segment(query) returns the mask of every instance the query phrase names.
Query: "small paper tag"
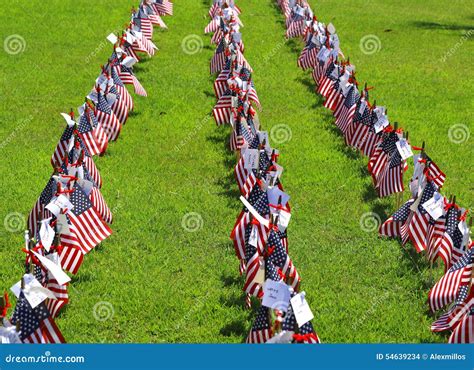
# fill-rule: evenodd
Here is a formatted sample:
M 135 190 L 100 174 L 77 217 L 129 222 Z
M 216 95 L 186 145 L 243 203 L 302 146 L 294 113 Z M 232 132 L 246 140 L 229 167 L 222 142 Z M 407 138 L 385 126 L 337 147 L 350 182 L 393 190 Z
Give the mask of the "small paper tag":
M 282 210 L 278 212 L 278 229 L 282 232 L 284 232 L 287 228 L 291 218 L 291 213 Z
M 363 99 L 360 101 L 359 114 L 360 115 L 362 115 L 364 112 L 367 106 L 367 102 Z
M 424 203 L 423 202 L 422 206 L 429 214 L 434 220 L 437 220 L 443 215 L 444 211 L 444 206 L 443 197 L 439 193 L 435 192 L 433 197 Z
M 76 181 L 77 183 L 88 197 L 94 187 L 94 185 L 92 182 L 81 178 Z
M 259 267 L 253 281 L 254 282 L 258 284 L 263 285 L 265 281 L 265 261 L 263 257 L 259 257 Z
M 55 232 L 53 228 L 49 225 L 49 221 L 52 219 L 50 217 L 49 219 L 41 221 L 41 226 L 39 231 L 41 243 L 45 249 L 45 250 L 49 252 L 51 246 L 55 236 Z
M 278 205 L 278 201 L 281 196 L 281 201 L 280 205 L 284 207 L 285 207 L 288 202 L 290 198 L 290 196 L 286 193 L 282 191 L 277 187 L 273 187 L 269 189 L 267 193 L 269 204 L 274 205 Z
M 462 246 L 464 246 L 468 244 L 470 239 L 470 230 L 466 222 L 465 221 L 461 221 L 460 223 L 459 221 L 458 227 L 463 236 L 463 239 Z
M 69 127 L 73 127 L 75 125 L 75 121 L 73 120 L 69 114 L 64 113 L 60 113 L 63 117 L 65 120 L 68 126 Z
M 390 124 L 389 123 L 387 116 L 383 115 L 379 117 L 377 121 L 374 125 L 374 129 L 375 133 L 379 133 L 380 132 L 386 127 Z
M 39 260 L 44 267 L 46 267 L 53 276 L 57 281 L 59 285 L 63 285 L 71 280 L 69 276 L 64 272 L 60 266 L 49 259 L 35 252 L 32 253 L 39 259 Z
M 246 149 L 244 153 L 243 154 L 244 164 L 244 168 L 247 170 L 258 169 L 259 163 L 259 150 L 257 149 Z
M 276 309 L 286 312 L 288 308 L 291 295 L 288 285 L 282 282 L 278 282 L 268 279 L 267 279 L 264 285 L 264 294 L 262 302 L 262 305 L 269 308 Z
M 107 37 L 106 39 L 111 43 L 114 44 L 116 44 L 118 40 L 116 35 L 114 33 L 110 33 Z
M 257 248 L 258 244 L 258 230 L 256 225 L 253 225 L 251 231 L 249 238 L 248 243 L 256 248 Z
M 405 160 L 410 157 L 413 156 L 413 151 L 412 153 L 411 147 L 408 143 L 407 140 L 402 138 L 397 143 L 396 141 L 396 146 L 403 160 Z
M 25 274 L 23 277 L 25 285 L 25 289 L 23 289 L 24 296 L 33 309 L 36 307 L 48 298 L 56 299 L 54 294 L 50 291 L 42 286 L 34 277 L 32 274 Z M 21 280 L 10 288 L 16 297 L 19 298 L 21 290 Z
M 59 234 L 67 235 L 70 234 L 69 225 L 67 218 L 65 214 L 59 214 L 57 217 L 57 223 L 56 223 L 58 235 Z
M 303 326 L 306 323 L 312 320 L 314 316 L 305 298 L 305 292 L 301 292 L 293 297 L 291 300 L 291 305 L 293 309 L 294 314 L 299 327 Z
M 51 213 L 57 217 L 64 209 L 66 211 L 62 213 L 66 213 L 73 209 L 74 207 L 67 197 L 65 195 L 61 194 L 58 197 L 54 198 L 52 202 L 47 205 L 46 207 Z

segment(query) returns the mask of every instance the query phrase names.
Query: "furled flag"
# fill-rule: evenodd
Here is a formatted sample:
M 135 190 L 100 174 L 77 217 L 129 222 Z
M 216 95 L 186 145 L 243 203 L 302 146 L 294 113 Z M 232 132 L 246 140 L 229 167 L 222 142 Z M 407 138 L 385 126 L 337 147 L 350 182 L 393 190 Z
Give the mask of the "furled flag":
M 264 343 L 272 337 L 272 329 L 270 319 L 270 308 L 263 306 L 261 306 L 258 311 L 257 316 L 249 334 L 247 338 L 246 343 L 253 343 L 251 344 L 260 343 Z
M 133 100 L 130 94 L 124 85 L 118 74 L 116 69 L 110 67 L 110 73 L 116 88 L 122 100 L 123 100 L 127 107 L 128 111 L 134 110 L 133 109 Z
M 51 317 L 49 312 L 44 302 L 33 309 L 22 292 L 21 292 L 15 308 L 11 322 L 15 325 L 18 321 L 20 328 L 19 337 L 23 343 L 41 343 L 46 344 L 65 343 L 65 340 L 60 331 Z
M 117 73 L 123 84 L 132 84 L 134 87 L 135 93 L 141 96 L 147 96 L 147 92 L 141 84 L 133 73 L 132 69 L 120 63 L 120 59 L 119 61 L 118 58 L 116 63 L 114 63 L 114 67 Z M 112 60 L 115 59 L 116 53 L 112 54 Z M 123 54 L 122 56 L 124 59 L 125 57 Z
M 309 41 L 304 48 L 301 53 L 298 59 L 298 66 L 304 70 L 311 68 L 313 68 L 317 63 L 317 55 L 319 51 L 317 44 L 313 42 L 313 38 L 310 38 Z
M 71 148 L 72 144 L 71 140 L 73 140 L 73 134 L 75 130 L 75 124 L 71 119 L 68 123 L 63 133 L 60 138 L 58 143 L 51 158 L 51 163 L 53 167 L 59 166 L 63 161 L 63 159 Z
M 67 288 L 67 283 L 63 285 L 59 284 L 57 280 L 52 277 L 48 271 L 49 277 L 44 287 L 51 291 L 55 295 L 56 299 L 48 299 L 46 305 L 48 310 L 53 318 L 57 317 L 62 308 L 67 304 L 68 304 L 69 300 Z
M 69 222 L 69 233 L 61 234 L 61 245 L 72 247 L 76 246 L 80 248 L 85 255 L 102 241 L 111 235 L 112 231 L 96 210 L 80 186 L 76 183 L 70 196 L 69 200 L 74 208 L 67 213 L 66 216 Z
M 458 295 L 460 290 L 463 286 L 467 286 L 471 283 L 474 258 L 474 247 L 466 252 L 458 262 L 450 268 L 444 276 L 436 283 L 434 287 L 430 290 L 428 300 L 431 310 L 434 312 L 446 306 L 455 300 Z

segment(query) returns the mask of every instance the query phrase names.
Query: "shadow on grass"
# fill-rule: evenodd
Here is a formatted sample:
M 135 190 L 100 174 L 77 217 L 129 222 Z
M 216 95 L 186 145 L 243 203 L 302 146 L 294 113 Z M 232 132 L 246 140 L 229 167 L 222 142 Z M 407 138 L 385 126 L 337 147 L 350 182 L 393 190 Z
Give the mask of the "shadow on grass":
M 443 24 L 434 22 L 420 21 L 415 21 L 411 23 L 411 25 L 417 28 L 432 30 L 443 30 L 462 31 L 460 30 L 466 31 L 470 31 L 474 30 L 474 25 L 469 25 L 447 24 Z
M 225 325 L 224 327 L 220 329 L 220 334 L 224 336 L 230 337 L 231 336 L 237 336 L 245 338 L 245 337 L 247 333 L 247 329 L 244 324 L 241 320 L 234 320 L 234 321 L 230 323 Z

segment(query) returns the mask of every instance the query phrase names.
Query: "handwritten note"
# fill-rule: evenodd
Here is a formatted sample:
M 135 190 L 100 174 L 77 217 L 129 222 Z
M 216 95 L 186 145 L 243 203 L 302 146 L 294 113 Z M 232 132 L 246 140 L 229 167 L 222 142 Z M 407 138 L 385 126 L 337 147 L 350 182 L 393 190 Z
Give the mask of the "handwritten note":
M 278 282 L 268 279 L 267 279 L 264 285 L 264 294 L 262 302 L 262 305 L 269 308 L 276 309 L 286 312 L 288 308 L 291 295 L 288 285 L 282 282 Z
M 301 292 L 293 297 L 290 301 L 291 301 L 291 305 L 293 309 L 294 314 L 299 327 L 303 326 L 306 323 L 314 318 L 314 316 L 305 298 L 305 292 Z

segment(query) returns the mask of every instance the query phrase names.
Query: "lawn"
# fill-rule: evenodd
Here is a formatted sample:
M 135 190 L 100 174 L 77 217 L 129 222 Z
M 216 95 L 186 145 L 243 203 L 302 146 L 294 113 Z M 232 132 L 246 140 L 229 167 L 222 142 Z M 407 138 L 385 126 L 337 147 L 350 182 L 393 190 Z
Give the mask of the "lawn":
M 168 31 L 155 31 L 154 39 L 160 50 L 156 56 L 137 65 L 138 77 L 148 92 L 149 98 L 135 97 L 135 112 L 126 124 L 117 142 L 110 145 L 106 155 L 96 160 L 104 181 L 103 194 L 114 214 L 113 236 L 87 256 L 70 289 L 70 303 L 56 321 L 69 342 L 243 342 L 255 315 L 244 308 L 243 281 L 238 274 L 238 263 L 228 236 L 241 206 L 232 172 L 235 158 L 227 149 L 228 127 L 217 128 L 209 114 L 215 101 L 208 65 L 214 49 L 203 32 L 210 1 L 176 0 L 174 16 L 165 18 Z M 395 199 L 378 200 L 366 170 L 366 159 L 347 149 L 315 92 L 311 75 L 298 69 L 295 62 L 302 46 L 299 41 L 285 41 L 283 18 L 274 0 L 240 0 L 247 59 L 255 70 L 254 79 L 263 109 L 259 119 L 266 130 L 285 123 L 291 130 L 291 139 L 279 144 L 281 164 L 285 167 L 283 182 L 291 198 L 293 215 L 289 231 L 290 253 L 302 277 L 302 284 L 315 316 L 313 323 L 323 342 L 446 342 L 446 336 L 430 334 L 429 326 L 433 319 L 427 311 L 426 295 L 431 285 L 429 267 L 421 256 L 405 252 L 397 241 L 380 240 L 376 231 L 360 227 L 361 216 L 374 211 L 383 221 L 395 208 Z M 357 67 L 358 80 L 376 87 L 371 93 L 379 105 L 388 106 L 389 117 L 410 132 L 410 139 L 416 146 L 425 140 L 428 153 L 448 175 L 444 193 L 456 194 L 460 205 L 473 208 L 472 137 L 457 145 L 447 134 L 455 124 L 473 130 L 472 68 L 473 40 L 474 18 L 469 2 L 440 0 L 407 2 L 351 0 L 339 1 L 320 0 L 311 2 L 319 19 L 336 24 L 343 51 Z M 112 48 L 104 38 L 126 22 L 132 2 L 121 0 L 84 1 L 31 0 L 18 7 L 2 2 L 7 12 L 0 25 L 3 40 L 14 33 L 24 38 L 27 47 L 19 54 L 0 53 L 2 80 L 0 118 L 1 155 L 0 220 L 15 212 L 26 217 L 51 174 L 49 159 L 65 124 L 59 113 L 80 105 Z M 7 289 L 22 276 L 22 230 L 13 233 L 0 226 L 0 287 Z M 358 45 L 365 35 L 377 35 L 382 45 L 378 52 L 368 55 Z M 184 53 L 182 42 L 189 34 L 201 37 L 204 47 L 195 54 Z

